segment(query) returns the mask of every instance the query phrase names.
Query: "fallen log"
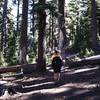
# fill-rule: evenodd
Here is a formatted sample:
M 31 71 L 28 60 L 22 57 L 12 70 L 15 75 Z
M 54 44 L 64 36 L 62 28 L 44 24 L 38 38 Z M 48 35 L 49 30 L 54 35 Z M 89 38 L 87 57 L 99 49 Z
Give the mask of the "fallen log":
M 22 65 L 19 65 L 6 67 L 0 67 L 0 74 L 10 72 L 17 72 L 21 70 L 23 70 L 24 73 L 28 73 L 29 71 L 29 73 L 35 70 L 36 68 L 36 64 L 26 64 Z
M 69 61 L 69 63 L 67 58 L 67 65 L 70 67 L 75 67 L 89 65 L 99 65 L 100 63 L 100 55 L 95 55 L 97 56 L 93 56 L 85 58 L 84 58 L 78 61 Z

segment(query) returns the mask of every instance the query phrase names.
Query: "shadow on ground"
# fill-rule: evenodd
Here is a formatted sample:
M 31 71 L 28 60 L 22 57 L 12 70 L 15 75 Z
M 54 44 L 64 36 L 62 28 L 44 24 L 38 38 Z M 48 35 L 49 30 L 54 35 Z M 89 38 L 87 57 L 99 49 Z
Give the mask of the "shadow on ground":
M 19 94 L 20 92 L 20 97 L 18 94 L 15 96 L 14 97 L 12 96 L 13 99 L 11 100 L 14 100 L 14 98 L 19 98 L 18 100 L 51 100 L 100 100 L 100 86 L 99 88 L 100 82 L 100 74 L 99 66 L 84 66 L 77 68 L 66 68 L 68 67 L 63 68 L 62 72 L 61 79 L 58 85 L 55 85 L 53 81 L 53 72 L 52 74 L 51 70 L 47 72 L 47 74 L 42 75 L 36 74 L 32 74 L 28 76 L 25 76 L 22 80 L 18 79 L 13 81 L 15 83 L 21 86 L 21 88 L 15 88 L 15 89 Z

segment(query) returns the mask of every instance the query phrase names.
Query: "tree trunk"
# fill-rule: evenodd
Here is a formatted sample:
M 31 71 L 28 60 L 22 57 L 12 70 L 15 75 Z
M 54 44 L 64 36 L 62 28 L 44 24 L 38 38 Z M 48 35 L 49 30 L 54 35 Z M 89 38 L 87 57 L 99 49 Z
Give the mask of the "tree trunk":
M 98 54 L 100 49 L 99 48 L 98 42 L 97 39 L 97 17 L 96 12 L 97 12 L 96 8 L 96 4 L 95 0 L 91 0 L 91 42 L 93 51 L 97 54 Z
M 45 34 L 46 20 L 46 12 L 43 10 L 39 10 L 37 14 L 38 18 L 38 52 L 37 65 L 37 71 L 41 72 L 45 72 L 46 70 L 46 62 L 45 59 L 46 61 L 45 56 L 45 44 L 44 46 L 45 38 Z M 45 4 L 45 0 L 39 0 L 39 2 L 41 5 Z
M 100 35 L 100 19 L 99 17 L 98 27 L 99 37 Z
M 7 38 L 7 34 L 6 29 L 7 31 L 6 27 L 7 19 L 7 8 L 8 0 L 6 0 L 4 1 L 3 10 L 2 20 L 1 29 L 1 33 L 2 31 L 1 38 L 1 50 L 4 50 L 4 47 L 6 47 Z
M 20 43 L 20 63 L 23 64 L 27 64 L 26 55 L 27 57 L 27 40 L 28 42 L 27 37 L 27 29 L 28 15 L 28 0 L 23 0 L 22 14 L 22 26 L 21 30 Z
M 54 19 L 53 14 L 52 12 L 51 19 L 51 24 L 52 22 L 51 29 L 51 35 L 52 39 L 51 44 L 52 42 L 52 47 L 51 47 L 53 51 L 54 47 Z
M 68 35 L 66 31 L 65 24 L 64 12 L 64 8 L 65 0 L 58 0 L 58 9 L 60 14 L 58 19 L 59 25 L 60 31 L 61 29 L 61 34 L 63 34 L 62 37 L 63 35 L 62 39 L 64 39 L 60 41 L 62 41 L 62 44 L 60 48 L 61 50 L 62 56 L 66 55 L 63 53 L 65 52 L 64 49 L 65 46 L 68 46 L 68 40 L 67 35 Z
M 32 7 L 33 5 L 32 12 L 32 28 L 33 38 L 34 36 L 34 19 L 35 21 L 34 12 L 34 0 L 32 0 Z
M 18 0 L 17 9 L 17 27 L 16 30 L 18 34 L 19 31 L 19 9 L 20 1 Z

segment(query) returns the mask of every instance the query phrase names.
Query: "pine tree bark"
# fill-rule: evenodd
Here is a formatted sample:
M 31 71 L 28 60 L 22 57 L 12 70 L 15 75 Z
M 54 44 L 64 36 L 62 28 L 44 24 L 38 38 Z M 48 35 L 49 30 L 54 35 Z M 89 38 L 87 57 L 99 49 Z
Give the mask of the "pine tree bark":
M 64 11 L 65 0 L 58 0 L 58 9 L 60 14 L 58 18 L 59 27 L 60 29 L 60 33 L 63 34 L 59 36 L 62 36 L 63 41 L 62 39 L 61 42 L 62 40 L 62 44 L 60 48 L 61 50 L 62 56 L 66 55 L 65 54 L 64 51 L 65 53 L 64 48 L 66 46 L 68 46 L 68 40 L 67 35 L 68 35 L 66 31 L 65 24 Z M 60 39 L 61 39 L 61 38 L 60 37 Z M 64 57 L 63 56 L 63 58 L 64 58 Z
M 32 12 L 32 28 L 33 38 L 34 36 L 34 19 L 35 21 L 34 12 L 34 0 L 32 0 L 32 7 L 33 5 Z
M 20 64 L 27 64 L 26 55 L 27 57 L 27 40 L 28 42 L 27 37 L 27 31 L 28 17 L 28 0 L 23 0 L 22 14 L 22 24 L 20 38 Z
M 45 42 L 44 44 L 45 40 L 45 34 L 46 20 L 46 12 L 44 10 L 40 10 L 37 12 L 38 20 L 38 52 L 37 65 L 37 71 L 41 72 L 45 72 L 46 70 L 46 65 L 45 52 L 45 44 L 44 46 Z M 39 0 L 39 4 L 43 5 L 44 3 L 45 5 L 45 0 Z
M 99 37 L 100 35 L 100 17 L 98 23 L 98 27 Z
M 97 54 L 98 54 L 100 49 L 99 48 L 98 42 L 97 39 L 97 18 L 96 11 L 97 13 L 96 4 L 95 0 L 91 0 L 91 42 L 92 48 L 96 55 Z
M 7 10 L 8 0 L 6 0 L 4 1 L 3 10 L 2 20 L 1 27 L 1 33 L 2 31 L 1 36 L 1 49 L 0 47 L 1 51 L 5 49 L 3 48 L 6 47 L 7 37 L 7 31 L 5 30 L 7 30 L 6 26 L 7 20 Z
M 16 30 L 18 34 L 19 31 L 19 9 L 20 1 L 18 0 L 17 9 L 17 25 Z

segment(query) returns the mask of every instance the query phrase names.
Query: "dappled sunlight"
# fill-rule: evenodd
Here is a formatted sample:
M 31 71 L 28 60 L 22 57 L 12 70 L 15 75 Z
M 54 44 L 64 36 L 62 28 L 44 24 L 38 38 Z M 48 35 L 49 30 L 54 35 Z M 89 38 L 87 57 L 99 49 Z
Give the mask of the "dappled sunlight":
M 90 71 L 97 69 L 99 69 L 99 67 L 95 67 L 93 68 L 87 68 L 79 69 L 66 73 L 69 74 L 74 74 L 83 72 Z
M 49 89 L 51 88 L 46 89 L 42 89 L 31 91 L 26 93 L 22 93 L 25 95 L 38 94 L 58 94 L 70 91 L 72 88 L 68 87 L 67 88 L 63 87 L 55 87 L 53 88 Z
M 47 93 L 54 94 L 65 92 L 66 92 L 72 89 L 70 88 L 58 87 L 50 89 L 44 89 L 40 90 L 42 94 L 43 93 Z
M 28 85 L 30 85 L 37 81 L 41 81 L 47 79 L 44 77 L 39 77 L 35 78 L 37 77 L 33 77 L 27 78 L 26 77 L 24 78 L 19 80 L 15 80 L 14 83 L 22 84 L 23 86 L 23 84 Z
M 61 72 L 67 72 L 74 71 L 72 69 L 68 69 L 68 66 L 66 69 L 66 67 L 62 69 Z
M 6 81 L 1 81 L 0 79 L 0 84 L 6 84 L 8 82 Z
M 97 89 L 99 85 L 99 77 L 97 76 L 95 77 L 97 71 L 99 67 L 95 66 L 93 67 L 89 66 L 91 67 L 84 66 L 80 68 L 81 67 L 74 68 L 70 68 L 66 66 L 67 67 L 62 67 L 62 71 L 61 78 L 60 82 L 56 85 L 54 84 L 53 75 L 53 69 L 49 68 L 47 73 L 43 75 L 39 75 L 38 73 L 34 73 L 31 75 L 25 76 L 21 79 L 14 80 L 13 82 L 17 84 L 15 88 L 19 86 L 19 88 L 16 93 L 12 97 L 11 95 L 7 95 L 6 97 L 19 98 L 23 97 L 26 100 L 26 99 L 29 100 L 31 98 L 32 98 L 31 100 L 34 98 L 38 98 L 37 97 L 41 99 L 42 98 L 47 98 L 44 100 L 49 100 L 48 97 L 50 97 L 50 100 L 52 100 L 52 98 L 59 98 L 56 100 L 60 100 L 58 99 L 61 98 L 61 100 L 65 100 L 66 99 L 70 100 L 74 100 L 73 98 L 77 97 L 84 98 L 86 98 L 81 100 L 87 100 L 88 96 L 94 98 L 95 98 L 94 95 L 92 96 L 89 94 L 92 93 L 94 94 L 95 89 Z M 9 85 L 9 84 L 4 81 L 5 84 Z M 38 100 L 39 99 L 34 99 L 34 100 Z M 5 94 L 4 97 L 6 94 L 5 92 Z M 14 87 L 14 84 L 13 85 Z
M 49 69 L 50 72 L 53 72 L 53 69 Z
M 57 87 L 49 89 L 44 89 L 32 91 L 29 93 L 33 94 L 31 93 L 36 93 L 49 94 L 56 94 L 66 92 L 72 89 L 70 88 L 66 88 L 60 87 Z M 28 94 L 28 93 L 27 92 L 27 94 Z
M 61 72 L 67 72 L 71 70 L 67 68 L 70 68 L 68 67 L 62 67 L 61 70 Z
M 85 83 L 71 83 L 65 84 L 59 87 L 69 88 L 67 87 L 73 88 L 77 88 L 90 89 L 97 87 L 98 84 L 90 84 L 87 82 L 83 82 Z
M 26 82 L 30 81 L 41 80 L 45 79 L 45 77 L 36 77 L 38 78 L 33 77 L 35 78 L 30 78 L 27 80 L 23 80 L 23 83 L 25 81 Z
M 46 83 L 41 83 L 33 85 L 25 86 L 22 88 L 29 88 L 36 87 L 44 85 L 53 84 L 53 82 L 44 82 Z

